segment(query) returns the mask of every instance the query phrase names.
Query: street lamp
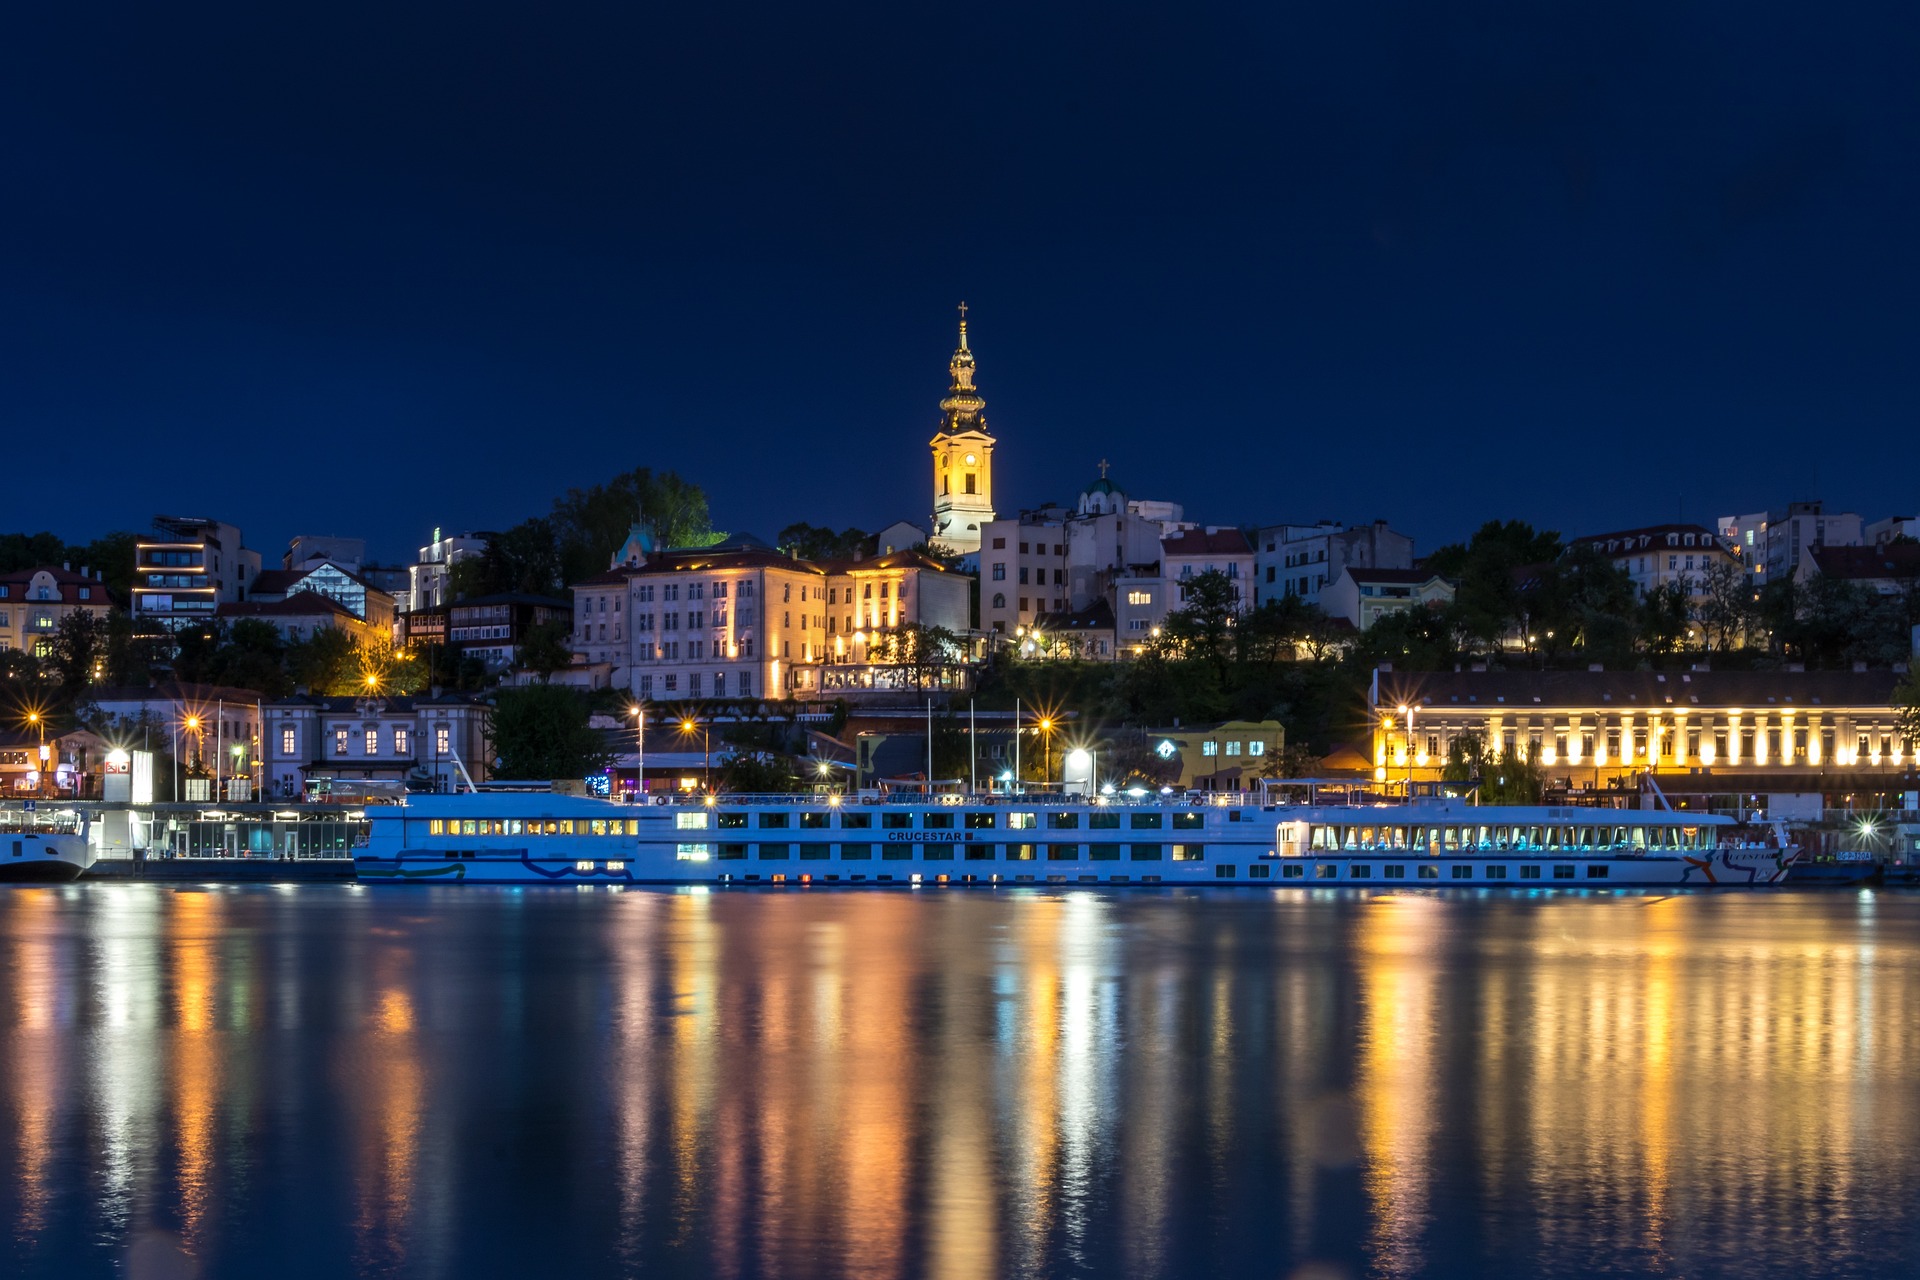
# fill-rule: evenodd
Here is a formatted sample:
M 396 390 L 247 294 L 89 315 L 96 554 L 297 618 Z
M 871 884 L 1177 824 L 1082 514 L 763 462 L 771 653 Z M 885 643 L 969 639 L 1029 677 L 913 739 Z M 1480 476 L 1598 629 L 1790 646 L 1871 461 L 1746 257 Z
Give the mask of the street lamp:
M 1413 739 L 1413 707 L 1408 704 L 1401 704 L 1399 708 L 1402 719 L 1405 740 L 1404 751 L 1407 767 L 1406 799 L 1410 803 L 1412 796 L 1411 788 L 1413 779 L 1414 750 Z
M 628 711 L 636 720 L 636 750 L 637 756 L 636 779 L 636 788 L 640 796 L 640 803 L 646 804 L 646 790 L 644 774 L 644 705 L 635 703 Z
M 711 781 L 710 734 L 711 725 L 710 721 L 704 726 L 700 725 L 692 715 L 683 718 L 680 725 L 681 733 L 691 735 L 696 728 L 701 728 L 703 733 L 703 767 L 706 791 L 710 796 L 713 792 Z
M 1042 716 L 1037 722 L 1037 727 L 1043 738 L 1043 784 L 1051 783 L 1050 754 L 1050 745 L 1051 733 L 1054 727 L 1054 722 L 1050 716 Z
M 39 739 L 37 752 L 38 770 L 36 777 L 36 794 L 46 794 L 49 753 L 45 735 L 45 722 L 39 710 L 29 710 L 26 715 L 28 725 L 37 730 Z

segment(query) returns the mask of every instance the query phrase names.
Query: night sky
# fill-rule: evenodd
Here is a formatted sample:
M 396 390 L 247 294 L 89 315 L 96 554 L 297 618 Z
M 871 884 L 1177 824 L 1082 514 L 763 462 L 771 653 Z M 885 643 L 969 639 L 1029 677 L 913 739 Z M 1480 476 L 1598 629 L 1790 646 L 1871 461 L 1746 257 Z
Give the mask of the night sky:
M 1811 495 L 1867 515 L 1914 514 L 1920 263 L 1920 22 L 1915 7 L 1649 3 L 1067 4 L 259 4 L 19 4 L 0 17 L 0 400 L 11 465 L 6 526 L 85 538 L 171 510 L 230 519 L 272 563 L 296 532 L 363 534 L 381 559 L 409 556 L 432 529 L 499 528 L 545 510 L 557 491 L 645 463 L 705 485 L 719 527 L 769 536 L 791 520 L 873 527 L 929 508 L 928 452 L 960 298 L 969 302 L 1003 511 L 1076 494 L 1103 455 L 1134 496 L 1175 499 L 1210 524 L 1388 517 L 1426 549 L 1503 515 L 1574 533 L 1764 508 Z

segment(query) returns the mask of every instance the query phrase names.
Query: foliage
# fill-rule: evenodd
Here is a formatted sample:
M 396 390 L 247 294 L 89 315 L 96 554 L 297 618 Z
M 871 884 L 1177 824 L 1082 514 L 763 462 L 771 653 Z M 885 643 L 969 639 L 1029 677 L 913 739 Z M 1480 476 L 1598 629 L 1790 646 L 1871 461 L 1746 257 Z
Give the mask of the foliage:
M 850 558 L 863 551 L 869 539 L 869 534 L 851 527 L 837 533 L 827 527 L 799 522 L 783 528 L 775 538 L 775 545 L 784 552 L 808 560 Z
M 124 531 L 111 532 L 85 544 L 67 544 L 55 534 L 45 531 L 31 535 L 22 533 L 0 534 L 0 574 L 48 566 L 71 565 L 75 571 L 97 572 L 108 589 L 124 601 L 132 585 L 136 534 Z
M 1489 804 L 1532 804 L 1540 802 L 1546 775 L 1539 765 L 1501 751 L 1486 753 L 1483 740 L 1475 734 L 1462 734 L 1449 744 L 1447 761 L 1442 768 L 1442 781 L 1461 783 L 1479 782 L 1481 802 Z
M 97 667 L 103 675 L 108 625 L 91 612 L 74 611 L 63 617 L 51 641 L 47 662 L 48 674 L 58 681 L 63 696 L 70 699 L 76 696 L 94 679 Z
M 1897 723 L 1898 731 L 1905 746 L 1909 750 L 1920 749 L 1920 665 L 1910 670 L 1893 691 L 1892 704 L 1897 710 Z
M 516 665 L 539 675 L 545 681 L 554 672 L 571 665 L 572 653 L 568 643 L 570 628 L 566 620 L 557 618 L 529 629 L 516 652 Z
M 507 779 L 550 779 L 583 778 L 604 768 L 611 755 L 601 734 L 590 726 L 587 700 L 565 686 L 539 684 L 499 691 L 489 718 L 489 734 L 497 761 L 494 774 Z
M 906 623 L 890 630 L 878 632 L 868 647 L 872 661 L 904 668 L 917 689 L 937 686 L 944 671 L 965 661 L 966 648 L 958 635 L 945 627 L 915 623 Z
M 1456 582 L 1456 621 L 1464 638 L 1483 649 L 1492 647 L 1518 625 L 1527 625 L 1528 605 L 1522 596 L 1523 569 L 1551 564 L 1561 553 L 1558 533 L 1538 531 L 1521 521 L 1488 521 L 1464 545 L 1454 544 L 1439 548 L 1426 559 L 1426 568 Z
M 1754 592 L 1743 567 L 1729 560 L 1718 559 L 1709 564 L 1699 581 L 1701 598 L 1694 610 L 1694 620 L 1699 626 L 1708 653 L 1725 653 L 1749 638 L 1758 625 L 1758 610 Z
M 1179 779 L 1182 768 L 1180 758 L 1163 759 L 1155 749 L 1158 741 L 1141 728 L 1123 730 L 1112 739 L 1103 763 L 1103 774 L 1121 788 L 1140 786 L 1155 788 L 1172 784 Z
M 801 780 L 796 773 L 793 760 L 772 751 L 737 751 L 724 762 L 719 774 L 719 789 L 735 793 L 768 794 L 792 792 L 800 789 Z

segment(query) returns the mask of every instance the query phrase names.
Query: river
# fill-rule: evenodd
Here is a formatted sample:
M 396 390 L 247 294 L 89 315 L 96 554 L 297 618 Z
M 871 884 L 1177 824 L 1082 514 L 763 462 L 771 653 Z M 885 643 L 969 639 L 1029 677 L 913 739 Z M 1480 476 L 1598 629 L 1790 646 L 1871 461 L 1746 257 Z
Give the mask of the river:
M 308 886 L 195 888 L 108 883 L 0 890 L 0 1274 L 12 1276 L 237 1276 L 1152 1277 L 1910 1275 L 1920 1246 L 1920 896 L 1857 891 L 1362 893 L 1350 891 L 676 891 Z

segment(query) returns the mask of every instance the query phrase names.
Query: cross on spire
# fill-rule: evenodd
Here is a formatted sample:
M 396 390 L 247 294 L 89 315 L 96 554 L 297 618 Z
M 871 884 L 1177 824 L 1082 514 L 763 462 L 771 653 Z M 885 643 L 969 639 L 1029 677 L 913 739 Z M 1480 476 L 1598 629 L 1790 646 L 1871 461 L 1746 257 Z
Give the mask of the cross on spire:
M 958 310 L 962 321 L 964 323 L 968 309 L 968 305 L 963 300 L 958 305 Z
M 1098 464 L 1098 468 L 1102 479 L 1107 478 L 1108 471 L 1111 464 L 1104 458 Z

